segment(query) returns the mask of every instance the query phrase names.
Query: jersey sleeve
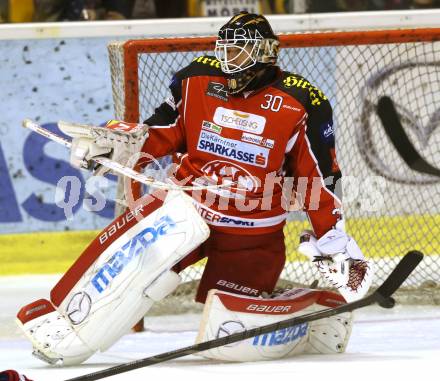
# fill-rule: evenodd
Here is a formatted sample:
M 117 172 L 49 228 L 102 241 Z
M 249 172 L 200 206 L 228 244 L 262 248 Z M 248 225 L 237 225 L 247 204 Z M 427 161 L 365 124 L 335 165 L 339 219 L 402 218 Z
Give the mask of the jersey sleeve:
M 174 76 L 169 87 L 171 94 L 160 106 L 156 108 L 154 114 L 143 122 L 150 126 L 149 131 L 149 136 L 146 140 L 141 151 L 156 158 L 161 157 L 185 150 L 185 135 L 183 126 L 181 122 L 182 106 L 182 91 L 183 81 L 178 71 Z M 149 161 L 147 157 L 139 163 L 142 164 Z
M 313 228 L 316 235 L 320 237 L 333 227 L 341 217 L 341 197 L 340 186 L 341 172 L 336 160 L 335 147 L 335 136 L 334 132 L 331 106 L 326 97 L 321 94 L 322 97 L 313 103 L 314 98 L 310 97 L 311 101 L 306 109 L 307 112 L 294 137 L 295 143 L 287 156 L 287 173 L 295 178 L 296 190 L 300 197 Z

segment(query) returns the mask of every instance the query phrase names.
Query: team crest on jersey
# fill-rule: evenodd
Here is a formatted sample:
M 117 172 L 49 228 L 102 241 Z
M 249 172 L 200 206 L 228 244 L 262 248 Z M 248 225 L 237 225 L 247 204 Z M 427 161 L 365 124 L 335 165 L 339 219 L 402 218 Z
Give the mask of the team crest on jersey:
M 214 97 L 219 99 L 223 101 L 228 101 L 228 93 L 226 89 L 224 84 L 217 82 L 209 82 L 208 85 L 206 92 L 206 95 Z
M 230 159 L 247 164 L 266 168 L 269 154 L 269 149 L 235 140 L 224 138 L 214 133 L 202 130 L 200 134 L 197 149 L 204 152 L 210 153 L 214 155 Z
M 241 111 L 237 110 L 233 110 L 221 107 L 217 107 L 214 116 L 213 121 L 217 124 L 224 127 L 239 130 L 256 134 L 261 134 L 264 130 L 266 122 L 266 118 L 262 116 Z
M 224 185 L 226 181 L 236 183 L 236 187 L 251 192 L 256 192 L 260 183 L 257 178 L 251 175 L 249 171 L 239 165 L 238 164 L 223 160 L 214 160 L 205 164 L 201 169 L 208 181 L 207 185 L 213 184 Z M 221 192 L 229 192 L 229 189 L 220 189 Z

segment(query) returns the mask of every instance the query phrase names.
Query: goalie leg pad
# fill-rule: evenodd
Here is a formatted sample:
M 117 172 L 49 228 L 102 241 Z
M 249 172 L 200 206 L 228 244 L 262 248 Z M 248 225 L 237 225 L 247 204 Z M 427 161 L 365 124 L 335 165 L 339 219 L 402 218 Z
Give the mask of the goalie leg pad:
M 79 363 L 85 360 L 92 355 L 95 351 L 87 346 L 77 335 L 69 321 L 57 311 L 51 302 L 45 299 L 41 299 L 21 308 L 17 316 L 17 323 L 33 344 L 33 355 L 50 364 L 54 364 L 64 359 L 65 365 Z
M 61 362 L 65 365 L 74 365 L 84 361 L 96 352 L 96 348 L 90 347 L 77 333 L 72 321 L 58 312 L 50 301 L 41 299 L 22 308 L 18 314 L 17 322 L 32 343 L 34 348 L 33 354 L 38 358 L 50 364 Z M 165 271 L 148 287 L 143 292 L 144 298 L 135 310 L 127 310 L 125 315 L 117 315 L 118 320 L 113 319 L 113 329 L 100 343 L 99 349 L 103 351 L 113 344 L 115 340 L 127 332 L 127 329 L 144 316 L 155 302 L 161 300 L 177 288 L 181 280 L 180 276 L 172 271 Z M 87 309 L 89 301 L 83 295 L 76 300 L 78 310 Z
M 293 289 L 285 292 L 273 299 L 267 299 L 238 295 L 216 290 L 211 290 L 208 295 L 196 343 L 203 342 L 257 327 L 269 324 L 319 310 L 324 308 L 333 307 L 345 302 L 341 296 L 332 292 L 304 289 Z M 256 361 L 283 358 L 305 353 L 340 353 L 345 350 L 351 331 L 351 313 L 333 317 L 278 330 L 271 333 L 257 336 L 253 338 L 205 351 L 200 354 L 204 357 L 226 361 Z
M 353 314 L 349 312 L 311 322 L 310 325 L 309 339 L 304 353 L 313 354 L 327 354 L 344 353 L 348 344 L 349 339 L 351 335 L 353 320 Z M 324 308 L 321 306 L 317 305 L 314 310 L 318 311 Z
M 191 198 L 180 191 L 167 193 L 165 201 L 157 201 L 137 211 L 143 217 L 139 221 L 125 213 L 101 233 L 68 271 L 51 292 L 51 303 L 59 321 L 60 316 L 65 320 L 66 330 L 71 329 L 73 333 L 61 338 L 56 345 L 46 349 L 39 338 L 31 333 L 31 326 L 19 318 L 21 326 L 34 343 L 35 348 L 45 356 L 56 361 L 62 360 L 64 364 L 74 364 L 82 361 L 98 350 L 104 351 L 123 335 L 141 318 L 145 315 L 155 301 L 163 298 L 176 288 L 181 278 L 168 270 L 209 237 L 209 229 L 192 204 Z M 73 345 L 67 338 L 74 334 L 80 342 L 84 343 L 82 354 L 72 354 Z M 51 317 L 45 324 L 53 328 L 47 335 L 61 336 Z

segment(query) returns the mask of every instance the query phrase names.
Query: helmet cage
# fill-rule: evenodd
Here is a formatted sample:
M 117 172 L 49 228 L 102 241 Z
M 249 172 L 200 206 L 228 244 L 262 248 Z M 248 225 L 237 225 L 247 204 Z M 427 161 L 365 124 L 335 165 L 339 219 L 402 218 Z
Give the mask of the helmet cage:
M 255 65 L 257 61 L 258 53 L 259 53 L 261 40 L 253 39 L 242 39 L 238 40 L 216 40 L 215 55 L 220 62 L 222 71 L 227 74 L 233 74 L 247 69 Z
M 257 38 L 253 39 L 247 38 L 242 38 L 238 39 L 220 39 L 216 41 L 215 52 L 216 57 L 220 62 L 222 71 L 226 74 L 232 74 L 246 70 L 253 66 L 258 62 L 274 64 L 277 60 L 279 41 L 274 39 L 265 39 Z

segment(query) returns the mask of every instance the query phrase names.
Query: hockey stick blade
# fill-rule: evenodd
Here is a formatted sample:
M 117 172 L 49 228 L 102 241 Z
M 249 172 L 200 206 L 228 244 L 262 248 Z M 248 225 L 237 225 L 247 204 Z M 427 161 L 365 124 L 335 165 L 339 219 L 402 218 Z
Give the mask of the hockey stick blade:
M 407 253 L 401 260 L 396 267 L 380 287 L 375 291 L 373 295 L 376 295 L 376 299 L 378 304 L 388 309 L 387 301 L 391 298 L 391 296 L 402 284 L 408 277 L 415 267 L 421 262 L 423 258 L 423 254 L 420 252 L 415 250 Z
M 97 380 L 133 370 L 186 356 L 192 354 L 229 344 L 272 332 L 289 327 L 333 316 L 341 313 L 348 312 L 376 303 L 383 305 L 388 306 L 390 302 L 391 296 L 401 285 L 422 260 L 423 256 L 420 252 L 415 251 L 411 251 L 403 257 L 396 267 L 379 288 L 370 295 L 359 300 L 336 307 L 323 310 L 291 318 L 286 320 L 247 330 L 223 337 L 204 342 L 183 348 L 123 364 L 119 365 L 100 371 L 69 379 L 64 381 L 92 381 Z

